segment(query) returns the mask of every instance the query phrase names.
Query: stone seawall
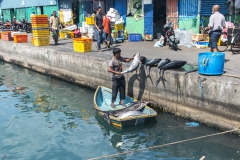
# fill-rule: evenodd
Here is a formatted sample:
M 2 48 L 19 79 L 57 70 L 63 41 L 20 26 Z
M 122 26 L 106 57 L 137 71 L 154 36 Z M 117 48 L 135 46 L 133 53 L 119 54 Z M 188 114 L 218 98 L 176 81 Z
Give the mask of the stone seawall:
M 200 75 L 196 72 L 190 73 L 186 73 L 182 71 L 167 71 L 161 76 L 155 68 L 150 69 L 150 73 L 142 64 L 136 72 L 130 73 L 125 76 L 127 84 L 126 93 L 130 96 L 140 99 L 149 100 L 154 106 L 179 116 L 192 119 L 216 128 L 223 130 L 238 128 L 240 127 L 240 83 L 239 79 L 220 76 L 204 76 Z M 15 64 L 46 74 L 51 75 L 70 82 L 83 85 L 95 89 L 98 85 L 102 85 L 111 88 L 111 74 L 107 72 L 108 61 L 105 59 L 86 55 L 88 54 L 71 53 L 56 51 L 51 49 L 47 49 L 43 47 L 37 47 L 21 44 L 14 44 L 11 42 L 0 41 L 0 57 L 5 61 Z M 127 65 L 123 64 L 125 69 Z

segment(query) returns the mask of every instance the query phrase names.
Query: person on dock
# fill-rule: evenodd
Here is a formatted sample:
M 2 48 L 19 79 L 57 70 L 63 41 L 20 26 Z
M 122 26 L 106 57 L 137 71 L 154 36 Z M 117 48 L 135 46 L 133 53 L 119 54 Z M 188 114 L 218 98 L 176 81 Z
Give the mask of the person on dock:
M 121 50 L 119 48 L 115 48 L 113 49 L 113 53 L 114 57 L 113 58 L 109 63 L 107 71 L 112 73 L 112 97 L 111 106 L 112 108 L 116 108 L 115 104 L 114 103 L 116 99 L 118 91 L 120 92 L 120 100 L 119 104 L 124 106 L 125 107 L 126 107 L 124 103 L 123 104 L 123 99 L 125 99 L 125 83 L 126 85 L 125 77 L 121 74 L 122 70 L 122 62 L 129 62 L 134 59 L 132 58 L 125 58 L 121 56 Z
M 105 13 L 104 15 L 103 13 L 103 23 L 105 35 L 106 40 L 110 43 L 108 45 L 106 42 L 106 48 L 110 48 L 110 45 L 114 44 L 111 42 L 112 37 L 111 36 L 111 31 L 112 33 L 111 28 L 110 20 Z
M 53 32 L 53 36 L 55 43 L 56 46 L 58 44 L 59 32 L 59 27 L 60 23 L 59 19 L 56 14 L 56 11 L 53 11 L 53 16 L 50 17 L 50 24 L 51 32 Z
M 220 13 L 219 12 L 220 6 L 218 5 L 214 5 L 212 8 L 212 13 L 213 13 L 210 17 L 208 27 L 205 28 L 206 31 L 210 30 L 209 34 L 210 40 L 211 53 L 212 52 L 217 52 L 217 44 L 222 32 L 222 31 L 226 26 L 225 21 L 225 17 Z
M 104 30 L 103 23 L 102 8 L 100 7 L 98 7 L 97 10 L 97 12 L 95 16 L 94 17 L 94 26 L 95 26 L 94 30 L 96 34 L 97 38 L 97 47 L 96 45 L 98 52 L 102 52 L 101 47 L 101 45 L 104 41 L 108 46 L 109 44 L 109 43 L 105 38 L 105 34 Z

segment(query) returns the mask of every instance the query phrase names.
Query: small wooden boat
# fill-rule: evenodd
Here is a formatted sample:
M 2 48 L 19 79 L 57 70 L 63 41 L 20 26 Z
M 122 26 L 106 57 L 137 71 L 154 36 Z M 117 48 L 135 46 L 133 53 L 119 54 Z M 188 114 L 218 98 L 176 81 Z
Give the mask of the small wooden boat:
M 140 110 L 140 111 L 144 113 L 144 114 L 133 116 L 126 117 L 121 119 L 117 117 L 111 116 L 109 117 L 112 125 L 116 127 L 120 128 L 128 126 L 135 126 L 143 124 L 146 121 L 150 119 L 155 119 L 158 113 L 151 108 L 147 106 L 144 107 L 144 108 Z M 125 107 L 121 105 L 119 105 L 120 97 L 119 92 L 115 103 L 116 107 L 115 109 L 110 106 L 111 103 L 112 91 L 111 89 L 101 86 L 99 86 L 96 90 L 94 96 L 94 108 L 95 106 L 96 110 L 105 111 L 113 111 L 117 110 L 122 109 Z M 128 96 L 125 96 L 125 98 L 123 101 L 127 107 L 131 105 L 131 103 L 137 101 L 132 98 Z M 103 117 L 105 116 L 103 112 L 99 112 L 97 113 Z

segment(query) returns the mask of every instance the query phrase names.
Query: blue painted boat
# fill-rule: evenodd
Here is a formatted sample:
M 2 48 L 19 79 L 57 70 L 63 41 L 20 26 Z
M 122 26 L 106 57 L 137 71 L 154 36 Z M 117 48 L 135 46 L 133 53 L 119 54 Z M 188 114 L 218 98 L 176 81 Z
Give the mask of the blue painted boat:
M 112 116 L 110 116 L 111 124 L 115 127 L 120 128 L 130 126 L 135 126 L 143 124 L 147 121 L 151 119 L 155 119 L 158 113 L 148 106 L 146 106 L 141 110 L 139 110 L 145 114 L 143 114 L 134 116 L 130 116 L 125 118 L 120 119 L 120 118 Z M 110 106 L 111 103 L 112 91 L 111 89 L 101 86 L 99 86 L 96 90 L 94 96 L 94 106 L 97 110 L 106 111 L 117 110 L 122 109 L 125 107 L 121 105 L 119 105 L 120 97 L 119 92 L 115 103 L 116 107 L 115 109 Z M 137 101 L 127 95 L 123 101 L 127 107 L 131 105 L 131 102 L 133 102 Z M 104 113 L 100 112 L 97 113 L 104 118 L 105 117 Z

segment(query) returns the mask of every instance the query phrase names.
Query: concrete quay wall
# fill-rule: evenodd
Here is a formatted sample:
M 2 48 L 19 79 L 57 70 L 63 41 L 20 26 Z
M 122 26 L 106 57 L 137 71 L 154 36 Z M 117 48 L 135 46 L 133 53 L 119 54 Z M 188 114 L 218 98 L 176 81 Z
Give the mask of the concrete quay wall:
M 186 74 L 185 72 L 168 70 L 162 76 L 154 67 L 150 71 L 141 65 L 137 71 L 130 73 L 125 76 L 127 85 L 126 92 L 129 96 L 133 96 L 134 98 L 148 100 L 153 104 L 153 106 L 181 117 L 188 118 L 208 125 L 223 130 L 235 129 L 240 127 L 240 80 L 234 78 L 219 76 L 202 76 L 195 72 Z M 107 72 L 108 60 L 86 55 L 88 54 L 62 52 L 44 48 L 45 47 L 37 47 L 19 44 L 14 44 L 10 42 L 0 41 L 0 58 L 8 62 L 19 65 L 26 68 L 57 77 L 64 80 L 89 87 L 95 89 L 97 86 L 102 85 L 111 88 L 111 74 Z M 125 70 L 128 67 L 126 63 L 122 65 Z

